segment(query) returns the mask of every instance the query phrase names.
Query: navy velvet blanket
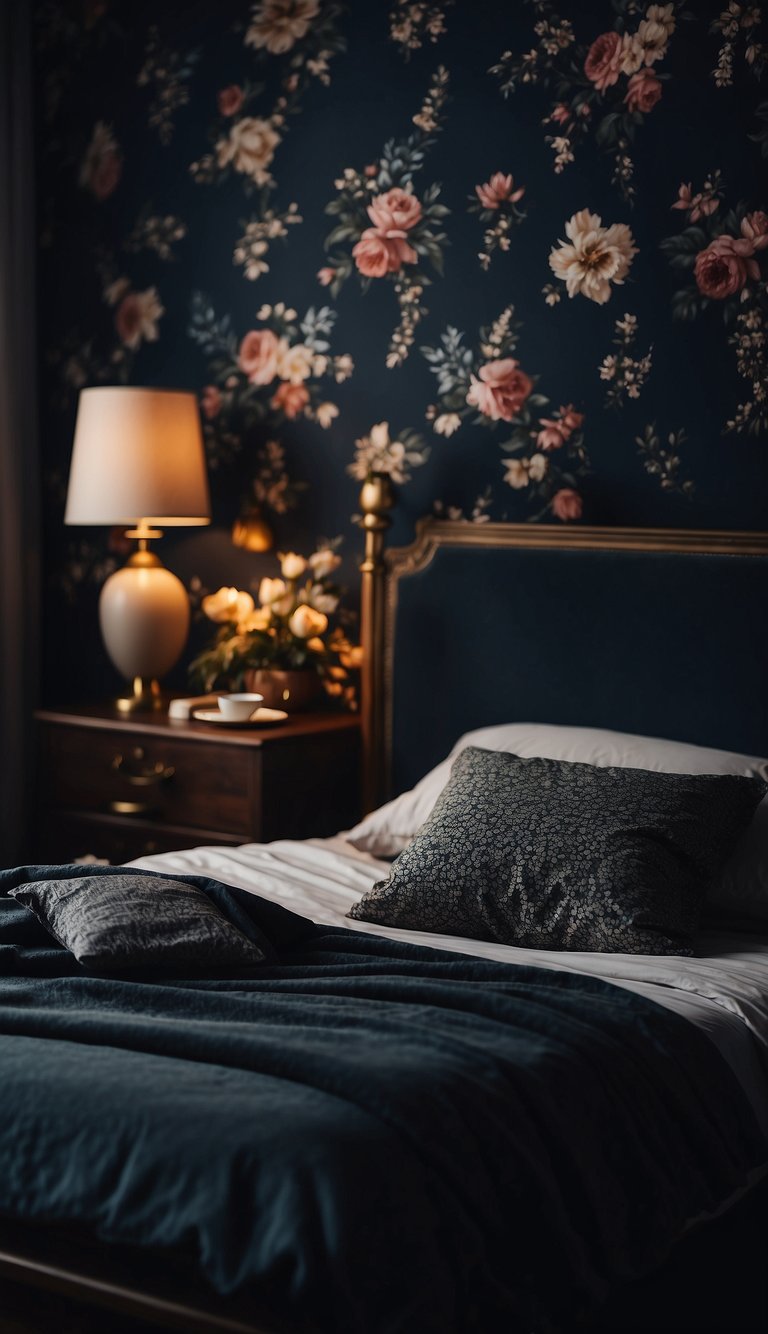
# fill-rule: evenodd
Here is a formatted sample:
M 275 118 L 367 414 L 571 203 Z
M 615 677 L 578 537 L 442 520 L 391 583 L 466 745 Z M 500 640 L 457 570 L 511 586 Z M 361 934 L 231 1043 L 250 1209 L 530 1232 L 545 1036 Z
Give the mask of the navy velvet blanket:
M 81 1225 L 103 1240 L 194 1251 L 200 1271 L 215 1291 L 253 1296 L 254 1320 L 266 1308 L 281 1311 L 280 1327 L 334 1334 L 492 1334 L 568 1328 L 614 1282 L 660 1262 L 688 1218 L 721 1204 L 768 1151 L 734 1075 L 707 1038 L 679 1016 L 594 978 L 472 959 L 339 929 L 321 927 L 253 896 L 192 876 L 236 920 L 244 914 L 274 947 L 268 963 L 246 978 L 141 981 L 88 975 L 6 891 L 22 880 L 82 873 L 82 868 L 29 868 L 0 874 L 0 1216 Z

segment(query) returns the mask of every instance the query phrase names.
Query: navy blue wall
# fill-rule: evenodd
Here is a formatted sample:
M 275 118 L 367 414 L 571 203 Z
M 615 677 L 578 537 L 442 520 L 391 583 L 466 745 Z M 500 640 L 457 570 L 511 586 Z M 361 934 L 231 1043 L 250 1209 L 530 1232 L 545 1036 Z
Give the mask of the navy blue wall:
M 415 517 L 434 508 L 473 519 L 746 528 L 763 527 L 766 514 L 766 330 L 768 94 L 759 82 L 767 27 L 747 8 L 724 28 L 718 4 L 563 3 L 562 21 L 547 3 L 322 3 L 49 3 L 38 5 L 39 312 L 46 525 L 46 694 L 51 698 L 102 693 L 114 685 L 97 638 L 95 609 L 100 581 L 120 557 L 120 535 L 63 529 L 63 505 L 79 386 L 98 383 L 171 384 L 195 390 L 204 408 L 214 501 L 214 527 L 167 537 L 163 555 L 198 596 L 224 582 L 247 587 L 274 563 L 233 548 L 229 529 L 255 479 L 278 548 L 311 549 L 319 537 L 343 536 L 347 582 L 354 584 L 358 537 L 352 521 L 361 471 L 372 426 L 390 423 L 372 437 L 378 463 L 403 477 L 394 540 L 408 541 Z M 576 254 L 560 245 L 571 218 Z M 237 253 L 250 224 L 251 254 Z

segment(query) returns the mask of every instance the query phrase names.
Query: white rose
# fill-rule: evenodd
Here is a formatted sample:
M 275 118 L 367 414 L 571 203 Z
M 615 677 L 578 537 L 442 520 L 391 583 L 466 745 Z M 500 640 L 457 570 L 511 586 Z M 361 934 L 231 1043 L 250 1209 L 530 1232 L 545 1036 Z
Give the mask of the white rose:
M 325 613 L 332 614 L 337 608 L 339 601 L 339 597 L 325 591 L 322 585 L 315 585 L 310 588 L 307 596 L 309 604 L 318 611 Z
M 326 401 L 319 404 L 315 411 L 316 418 L 321 427 L 325 429 L 329 428 L 332 422 L 339 414 L 339 410 L 337 406 L 331 402 Z
M 281 572 L 284 578 L 290 580 L 295 580 L 301 577 L 301 576 L 307 568 L 307 562 L 305 558 L 295 552 L 290 552 L 280 556 L 281 566 Z
M 223 167 L 231 163 L 237 171 L 252 178 L 259 185 L 269 184 L 271 178 L 267 168 L 273 159 L 275 150 L 280 142 L 280 137 L 268 120 L 254 117 L 245 117 L 233 124 L 227 138 L 219 140 L 216 145 L 218 165 Z
M 305 604 L 300 604 L 291 616 L 289 622 L 289 629 L 297 638 L 306 639 L 322 635 L 328 627 L 328 620 L 326 615 Z
M 459 415 L 455 413 L 440 414 L 434 422 L 433 429 L 437 434 L 449 437 L 458 430 L 461 424 L 461 419 Z
M 259 600 L 262 606 L 271 606 L 283 598 L 287 591 L 286 585 L 283 579 L 274 579 L 266 577 L 260 581 L 258 593 Z
M 528 461 L 528 475 L 532 481 L 541 481 L 544 477 L 547 471 L 548 463 L 546 456 L 541 453 L 534 453 Z
M 514 489 L 522 489 L 529 485 L 529 479 L 527 461 L 518 459 L 512 459 L 501 464 L 505 469 L 504 481 Z
M 269 610 L 262 608 L 254 610 L 238 623 L 237 630 L 239 635 L 243 635 L 257 631 L 264 631 L 269 627 L 271 616 Z
M 309 562 L 313 575 L 316 580 L 325 578 L 341 565 L 341 558 L 330 548 L 321 548 L 309 557 Z
M 241 623 L 254 609 L 254 601 L 250 594 L 244 591 L 239 591 L 235 588 L 223 586 L 214 594 L 206 596 L 202 601 L 202 610 L 207 617 L 217 623 L 236 622 Z
M 312 375 L 313 355 L 311 350 L 302 343 L 290 346 L 285 338 L 280 338 L 277 349 L 277 371 L 280 378 L 293 384 L 299 384 Z

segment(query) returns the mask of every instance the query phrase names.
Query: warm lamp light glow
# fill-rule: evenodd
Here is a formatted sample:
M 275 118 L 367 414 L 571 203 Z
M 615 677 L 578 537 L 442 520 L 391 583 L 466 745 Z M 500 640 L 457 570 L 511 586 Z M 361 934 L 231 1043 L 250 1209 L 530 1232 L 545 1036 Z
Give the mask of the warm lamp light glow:
M 233 524 L 231 538 L 233 545 L 252 552 L 265 552 L 271 549 L 274 543 L 274 536 L 269 526 L 261 516 L 260 512 L 255 506 L 245 511 Z

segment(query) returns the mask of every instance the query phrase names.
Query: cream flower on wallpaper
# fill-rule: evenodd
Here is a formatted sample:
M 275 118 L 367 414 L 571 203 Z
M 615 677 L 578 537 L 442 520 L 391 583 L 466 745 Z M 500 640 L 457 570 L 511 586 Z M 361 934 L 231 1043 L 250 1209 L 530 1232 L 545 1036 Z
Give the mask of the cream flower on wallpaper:
M 347 471 L 354 478 L 363 481 L 372 473 L 386 473 L 397 484 L 402 484 L 410 480 L 409 466 L 420 466 L 426 461 L 429 451 L 423 445 L 421 438 L 408 431 L 401 432 L 403 439 L 391 440 L 389 422 L 380 422 L 371 427 L 370 434 L 355 441 L 355 456 Z
M 580 293 L 598 304 L 604 304 L 611 297 L 611 284 L 622 285 L 637 251 L 630 228 L 620 223 L 603 227 L 601 217 L 584 209 L 573 215 L 564 226 L 568 241 L 559 241 L 558 247 L 552 249 L 549 259 L 550 266 L 557 277 L 565 282 L 569 298 Z
M 319 15 L 319 0 L 264 0 L 253 7 L 252 20 L 244 39 L 246 45 L 264 49 L 274 55 L 285 54 L 300 40 L 306 36 L 313 19 Z
M 278 343 L 276 351 L 277 365 L 277 373 L 280 378 L 293 384 L 299 384 L 310 377 L 314 373 L 322 374 L 323 372 L 314 372 L 315 353 L 303 343 L 297 343 L 291 346 L 285 338 L 281 338 Z
M 122 343 L 132 351 L 136 351 L 143 341 L 153 342 L 158 340 L 158 322 L 165 312 L 156 288 L 152 287 L 140 292 L 129 292 L 123 298 L 117 308 L 115 316 L 115 328 Z
M 217 140 L 216 151 L 218 166 L 222 169 L 231 163 L 235 170 L 250 177 L 259 185 L 271 184 L 271 177 L 268 168 L 273 159 L 275 150 L 281 141 L 279 135 L 270 121 L 257 117 L 245 117 L 231 125 L 228 137 Z

